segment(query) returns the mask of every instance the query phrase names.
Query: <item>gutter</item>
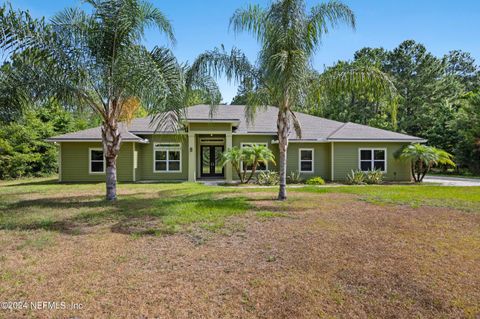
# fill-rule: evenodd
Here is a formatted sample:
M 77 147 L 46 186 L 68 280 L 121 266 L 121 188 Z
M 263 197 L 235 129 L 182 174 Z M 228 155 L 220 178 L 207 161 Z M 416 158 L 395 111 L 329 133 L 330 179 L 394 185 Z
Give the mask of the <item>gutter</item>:
M 77 139 L 67 138 L 63 139 L 59 138 L 48 138 L 43 140 L 46 142 L 58 143 L 65 142 L 102 142 L 102 140 L 97 138 L 91 139 L 86 138 L 82 139 Z M 122 139 L 121 143 L 122 142 L 131 142 L 135 143 L 148 144 L 150 140 L 146 139 L 133 140 L 129 139 Z
M 425 143 L 428 141 L 424 139 L 415 140 L 417 139 L 403 139 L 405 140 L 399 139 L 343 139 L 345 140 L 339 139 L 289 139 L 289 143 L 317 143 L 350 142 L 361 142 L 365 143 L 372 142 L 391 142 L 400 143 L 404 142 L 409 143 Z M 278 144 L 278 140 L 274 140 L 273 139 L 272 144 Z

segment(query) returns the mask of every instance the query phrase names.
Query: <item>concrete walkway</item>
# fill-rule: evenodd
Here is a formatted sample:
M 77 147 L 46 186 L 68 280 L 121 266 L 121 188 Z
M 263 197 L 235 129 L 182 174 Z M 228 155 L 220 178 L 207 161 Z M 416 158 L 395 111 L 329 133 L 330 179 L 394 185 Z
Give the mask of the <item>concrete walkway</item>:
M 423 181 L 423 182 L 428 183 L 435 183 L 440 184 L 443 186 L 480 186 L 480 179 L 468 178 L 457 177 L 439 176 L 426 176 Z

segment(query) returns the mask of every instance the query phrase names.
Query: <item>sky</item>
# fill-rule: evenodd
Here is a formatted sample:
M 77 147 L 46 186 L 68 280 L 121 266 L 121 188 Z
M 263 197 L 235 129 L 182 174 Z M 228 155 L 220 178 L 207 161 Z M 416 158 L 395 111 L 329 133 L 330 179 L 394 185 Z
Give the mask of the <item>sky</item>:
M 339 60 L 352 60 L 354 52 L 364 47 L 382 47 L 386 49 L 393 49 L 404 40 L 412 39 L 425 45 L 429 51 L 438 56 L 442 56 L 452 50 L 461 50 L 470 52 L 480 65 L 480 0 L 343 0 L 355 13 L 357 21 L 357 29 L 353 30 L 340 26 L 325 36 L 321 45 L 313 60 L 314 67 L 318 70 L 323 70 L 325 66 L 330 66 Z M 153 29 L 146 32 L 145 44 L 149 49 L 157 45 L 169 46 L 181 62 L 191 62 L 201 53 L 223 44 L 228 49 L 234 46 L 240 49 L 254 62 L 257 58 L 259 46 L 250 34 L 235 35 L 228 27 L 230 17 L 237 8 L 242 8 L 251 3 L 256 3 L 265 7 L 272 1 L 268 0 L 149 0 L 169 18 L 173 26 L 177 42 L 174 46 L 168 43 L 166 38 Z M 81 0 L 12 0 L 11 4 L 16 8 L 29 11 L 36 17 L 44 16 L 47 18 L 67 7 L 82 6 Z M 237 91 L 237 85 L 220 78 L 218 80 L 224 102 L 229 103 Z M 320 0 L 306 0 L 307 8 L 320 2 Z

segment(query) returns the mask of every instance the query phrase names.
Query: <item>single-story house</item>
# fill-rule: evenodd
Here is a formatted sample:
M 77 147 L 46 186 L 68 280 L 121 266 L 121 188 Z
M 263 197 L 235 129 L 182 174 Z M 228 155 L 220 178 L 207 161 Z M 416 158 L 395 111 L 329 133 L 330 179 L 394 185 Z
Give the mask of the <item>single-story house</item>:
M 222 152 L 234 146 L 242 147 L 254 144 L 265 144 L 278 157 L 278 144 L 276 123 L 278 111 L 277 107 L 267 107 L 258 111 L 253 121 L 246 121 L 245 106 L 239 105 L 220 105 L 215 107 L 213 113 L 210 105 L 198 105 L 187 108 L 182 121 L 183 130 L 158 129 L 150 117 L 134 119 L 128 126 L 122 123 L 120 129 L 122 139 L 121 148 L 117 162 L 117 179 L 125 182 L 178 180 L 193 181 L 210 178 L 230 180 L 238 179 L 230 165 L 223 167 L 219 164 Z M 411 181 L 411 176 L 409 163 L 395 158 L 394 153 L 407 144 L 417 142 L 426 142 L 420 138 L 358 124 L 339 122 L 301 113 L 295 113 L 302 127 L 302 138 L 298 137 L 295 132 L 291 132 L 287 158 L 287 172 L 296 171 L 300 172 L 304 178 L 320 176 L 329 181 L 344 180 L 351 170 L 362 170 L 381 169 L 385 174 L 385 179 L 395 181 Z M 59 144 L 59 181 L 66 182 L 105 181 L 105 164 L 101 140 L 101 127 L 89 129 L 50 138 L 47 140 Z M 270 163 L 262 166 L 258 170 L 277 170 L 276 166 Z

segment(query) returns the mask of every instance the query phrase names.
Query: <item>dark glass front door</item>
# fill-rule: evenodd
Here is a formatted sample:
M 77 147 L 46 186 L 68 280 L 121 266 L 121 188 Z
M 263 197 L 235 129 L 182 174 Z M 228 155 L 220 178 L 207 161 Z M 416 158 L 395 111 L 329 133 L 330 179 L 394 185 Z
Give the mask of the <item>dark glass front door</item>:
M 224 177 L 224 170 L 221 164 L 221 156 L 223 152 L 224 148 L 223 146 L 209 145 L 202 145 L 200 154 L 201 158 L 201 177 Z

